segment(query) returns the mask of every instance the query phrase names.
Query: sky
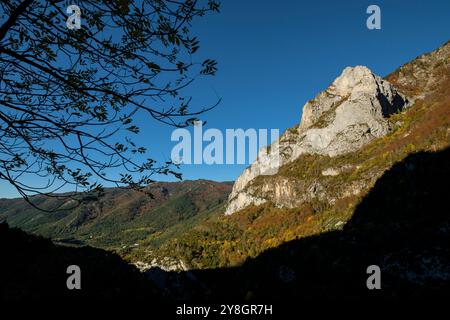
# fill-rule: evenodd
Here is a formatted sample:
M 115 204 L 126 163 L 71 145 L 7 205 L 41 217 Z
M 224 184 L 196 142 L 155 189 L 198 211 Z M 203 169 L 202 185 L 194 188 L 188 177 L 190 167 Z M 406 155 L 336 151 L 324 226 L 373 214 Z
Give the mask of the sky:
M 302 106 L 331 83 L 347 66 L 364 65 L 380 76 L 385 76 L 401 65 L 424 53 L 434 50 L 450 39 L 450 1 L 444 0 L 339 1 L 257 0 L 222 0 L 221 13 L 209 15 L 194 21 L 193 31 L 201 41 L 199 56 L 216 59 L 220 66 L 216 76 L 202 79 L 191 86 L 189 92 L 200 104 L 211 105 L 221 97 L 220 105 L 200 118 L 207 122 L 204 129 L 215 128 L 223 132 L 227 129 L 279 129 L 280 133 L 300 122 Z M 141 132 L 136 139 L 137 143 L 148 147 L 152 156 L 159 160 L 169 160 L 172 148 L 177 144 L 170 139 L 173 128 L 142 119 Z M 242 165 L 185 165 L 180 168 L 184 179 L 208 179 L 222 181 L 234 181 L 250 162 Z M 381 8 L 381 30 L 370 30 L 366 27 L 367 7 L 374 4 Z M 0 198 L 17 196 L 14 190 L 4 182 L 0 182 Z M 163 180 L 168 178 L 156 177 Z

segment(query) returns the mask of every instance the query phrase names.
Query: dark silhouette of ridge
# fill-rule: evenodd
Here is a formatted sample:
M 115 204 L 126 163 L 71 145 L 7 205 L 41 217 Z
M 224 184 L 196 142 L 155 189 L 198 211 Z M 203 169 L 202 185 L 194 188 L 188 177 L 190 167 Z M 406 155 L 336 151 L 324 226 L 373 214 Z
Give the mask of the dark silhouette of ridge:
M 160 295 L 153 284 L 149 281 L 135 268 L 126 263 L 116 254 L 100 249 L 85 247 L 78 248 L 55 245 L 51 240 L 38 236 L 28 234 L 16 228 L 11 228 L 5 223 L 0 223 L 0 253 L 1 257 L 0 270 L 0 301 L 38 300 L 47 301 L 66 301 L 79 300 L 90 301 L 128 299 L 147 299 L 152 298 L 155 302 Z M 70 275 L 65 273 L 69 265 L 78 265 L 81 270 L 81 290 L 67 290 L 66 281 Z

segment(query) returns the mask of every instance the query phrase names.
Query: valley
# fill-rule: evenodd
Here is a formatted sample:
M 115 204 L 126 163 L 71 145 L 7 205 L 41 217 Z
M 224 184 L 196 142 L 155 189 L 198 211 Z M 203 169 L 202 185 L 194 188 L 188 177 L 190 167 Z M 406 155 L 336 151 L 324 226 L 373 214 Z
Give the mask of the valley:
M 29 232 L 52 238 L 55 242 L 66 245 L 89 245 L 122 252 L 138 246 L 138 241 L 151 238 L 147 241 L 156 247 L 167 240 L 185 231 L 206 219 L 218 215 L 223 207 L 232 185 L 226 182 L 220 183 L 203 180 L 174 183 L 157 183 L 145 190 L 151 193 L 152 197 L 145 194 L 128 190 L 112 189 L 106 189 L 105 194 L 99 201 L 95 200 L 89 201 L 71 210 L 51 212 L 43 212 L 31 207 L 21 200 L 0 200 L 0 220 L 5 221 L 11 226 L 18 226 Z M 63 200 L 43 199 L 38 197 L 33 200 L 40 204 L 43 208 L 50 208 L 61 205 L 58 202 Z

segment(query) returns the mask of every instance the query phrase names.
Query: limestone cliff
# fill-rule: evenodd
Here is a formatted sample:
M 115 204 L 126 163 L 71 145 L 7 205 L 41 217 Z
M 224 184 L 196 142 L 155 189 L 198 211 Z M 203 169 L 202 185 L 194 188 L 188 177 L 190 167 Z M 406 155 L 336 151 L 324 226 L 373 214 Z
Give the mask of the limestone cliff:
M 391 127 L 387 117 L 404 109 L 409 105 L 409 99 L 403 95 L 389 82 L 372 73 L 367 67 L 361 66 L 345 68 L 340 76 L 325 90 L 304 105 L 300 124 L 295 128 L 287 130 L 279 139 L 270 146 L 270 154 L 263 148 L 256 161 L 248 168 L 242 174 L 236 181 L 229 199 L 226 214 L 231 214 L 242 209 L 251 204 L 262 204 L 267 200 L 264 196 L 248 192 L 248 187 L 251 181 L 261 175 L 269 175 L 275 173 L 280 166 L 298 159 L 303 154 L 318 154 L 332 157 L 354 151 L 360 148 L 376 138 L 386 135 L 390 131 Z M 265 188 L 274 188 L 278 199 L 285 199 L 279 203 L 288 203 L 304 196 L 292 193 L 292 187 L 285 181 L 274 180 L 273 185 Z M 317 195 L 316 187 L 310 186 Z

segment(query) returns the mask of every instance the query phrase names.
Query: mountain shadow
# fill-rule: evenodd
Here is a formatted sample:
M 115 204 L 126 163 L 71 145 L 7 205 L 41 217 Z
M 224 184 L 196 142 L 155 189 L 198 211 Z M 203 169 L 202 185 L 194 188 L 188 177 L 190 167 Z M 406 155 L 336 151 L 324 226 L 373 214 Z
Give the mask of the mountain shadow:
M 441 298 L 450 293 L 450 218 L 448 186 L 450 179 L 450 148 L 436 153 L 423 152 L 412 154 L 386 171 L 366 197 L 359 204 L 352 218 L 342 229 L 292 241 L 265 252 L 256 258 L 247 260 L 242 266 L 228 269 L 198 270 L 185 273 L 169 273 L 162 282 L 161 271 L 149 271 L 150 278 L 157 272 L 161 286 L 175 298 L 202 301 L 253 301 L 268 301 L 294 299 L 299 301 L 323 299 L 334 300 L 396 299 Z M 381 268 L 381 290 L 368 290 L 366 283 L 368 278 L 367 267 L 375 264 Z
M 160 295 L 155 286 L 140 273 L 137 269 L 132 267 L 115 254 L 104 250 L 87 247 L 79 248 L 55 245 L 51 240 L 38 236 L 28 234 L 19 229 L 11 228 L 5 223 L 0 223 L 0 301 L 17 301 L 28 300 L 51 301 L 65 301 L 70 302 L 74 299 L 86 301 L 138 299 L 142 300 L 150 298 L 155 302 Z M 68 290 L 66 283 L 69 276 L 66 272 L 69 265 L 78 265 L 81 270 L 81 290 Z

